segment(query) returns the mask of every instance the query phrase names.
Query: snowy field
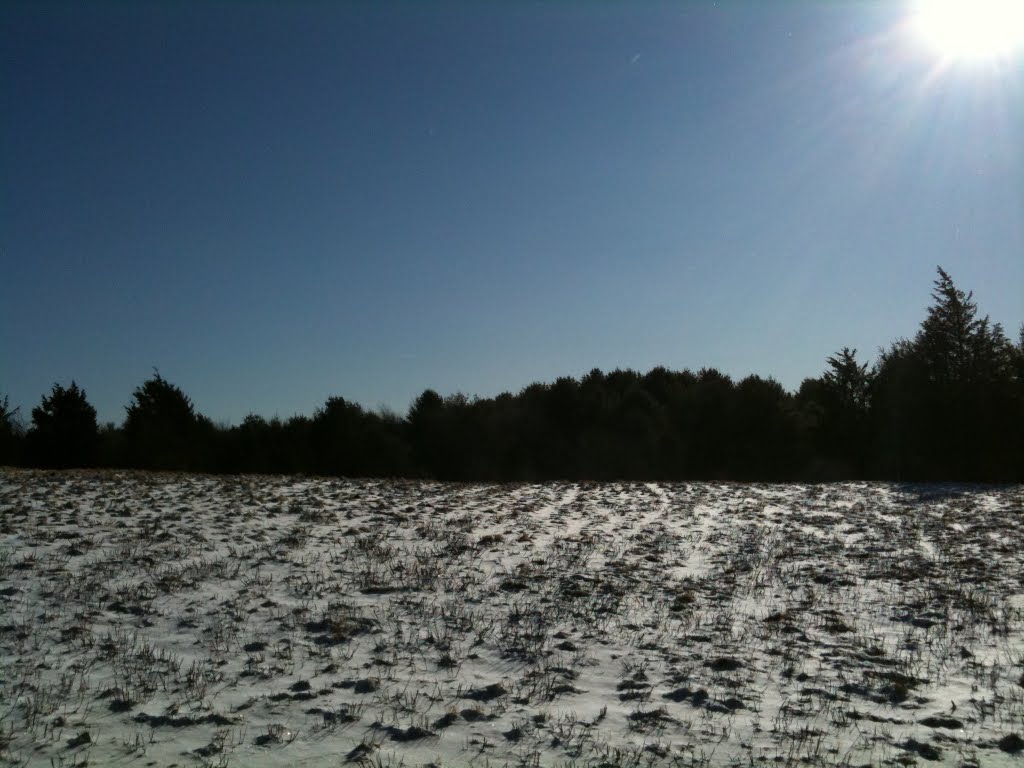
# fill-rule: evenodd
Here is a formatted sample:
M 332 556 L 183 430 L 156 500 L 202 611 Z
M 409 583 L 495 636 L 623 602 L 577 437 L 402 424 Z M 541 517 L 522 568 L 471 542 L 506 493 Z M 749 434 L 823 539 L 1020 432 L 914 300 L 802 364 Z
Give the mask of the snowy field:
M 485 485 L 271 478 L 3 471 L 0 475 L 0 765 L 82 766 L 430 766 L 1009 765 L 1024 761 L 1024 490 L 883 485 L 597 484 Z

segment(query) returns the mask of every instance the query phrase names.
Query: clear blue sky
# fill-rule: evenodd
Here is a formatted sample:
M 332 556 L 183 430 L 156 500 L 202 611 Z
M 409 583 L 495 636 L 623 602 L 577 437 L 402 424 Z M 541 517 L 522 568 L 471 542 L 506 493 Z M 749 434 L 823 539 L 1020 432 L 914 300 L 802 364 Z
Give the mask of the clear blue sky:
M 331 394 L 403 412 L 424 388 L 486 396 L 594 368 L 718 368 L 735 376 L 772 375 L 790 389 L 823 370 L 825 357 L 848 344 L 873 359 L 879 347 L 916 332 L 939 263 L 1014 337 L 1024 315 L 1024 56 L 970 62 L 945 60 L 908 29 L 909 5 L 897 2 L 530 3 L 113 3 L 2 3 L 0 13 L 0 389 L 27 414 L 54 382 L 82 384 L 103 421 L 121 421 L 133 390 L 157 368 L 213 420 L 237 423 L 247 414 L 309 414 Z

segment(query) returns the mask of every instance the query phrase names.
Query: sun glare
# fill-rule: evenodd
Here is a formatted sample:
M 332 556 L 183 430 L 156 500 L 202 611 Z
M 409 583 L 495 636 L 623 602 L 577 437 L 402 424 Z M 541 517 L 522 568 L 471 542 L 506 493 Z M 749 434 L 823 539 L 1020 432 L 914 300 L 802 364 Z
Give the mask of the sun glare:
M 921 0 L 916 7 L 916 25 L 921 36 L 941 55 L 955 59 L 997 58 L 1007 56 L 1024 49 L 1024 0 Z

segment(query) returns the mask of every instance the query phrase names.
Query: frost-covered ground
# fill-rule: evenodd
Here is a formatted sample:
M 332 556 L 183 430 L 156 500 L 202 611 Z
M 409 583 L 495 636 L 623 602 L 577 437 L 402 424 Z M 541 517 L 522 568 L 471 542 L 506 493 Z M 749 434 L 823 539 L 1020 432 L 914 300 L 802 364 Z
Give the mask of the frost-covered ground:
M 0 475 L 0 765 L 371 765 L 516 766 L 749 765 L 1012 764 L 1024 754 L 1024 488 L 976 489 L 880 485 L 593 484 L 489 485 L 4 471 Z

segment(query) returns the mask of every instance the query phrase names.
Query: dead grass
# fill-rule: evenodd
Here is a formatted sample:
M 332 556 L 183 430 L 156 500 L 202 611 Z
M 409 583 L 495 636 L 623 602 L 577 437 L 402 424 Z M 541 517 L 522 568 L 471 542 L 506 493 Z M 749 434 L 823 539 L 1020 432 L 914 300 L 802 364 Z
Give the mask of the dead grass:
M 597 766 L 983 764 L 1019 756 L 1024 735 L 1024 489 L 960 488 L 950 492 L 887 485 L 561 484 L 507 486 L 120 473 L 45 473 L 6 471 L 0 482 L 0 765 L 169 764 L 226 765 L 422 765 Z

